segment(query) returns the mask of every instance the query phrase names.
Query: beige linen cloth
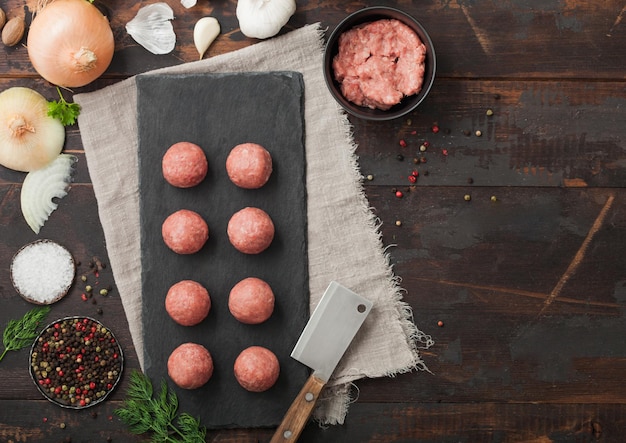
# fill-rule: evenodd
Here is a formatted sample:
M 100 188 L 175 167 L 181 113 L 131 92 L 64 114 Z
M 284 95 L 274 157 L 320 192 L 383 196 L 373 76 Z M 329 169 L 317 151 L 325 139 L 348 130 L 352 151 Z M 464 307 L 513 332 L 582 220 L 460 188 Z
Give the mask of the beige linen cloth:
M 432 340 L 415 326 L 409 306 L 402 299 L 402 290 L 391 268 L 380 238 L 379 222 L 372 213 L 364 194 L 349 121 L 327 90 L 323 76 L 323 31 L 317 23 L 243 49 L 204 60 L 159 70 L 151 73 L 242 72 L 291 70 L 303 73 L 305 88 L 305 115 L 308 209 L 308 253 L 310 280 L 310 303 L 312 311 L 332 279 L 373 301 L 374 307 L 334 374 L 313 416 L 323 424 L 343 424 L 349 406 L 352 381 L 366 377 L 391 376 L 416 369 L 426 369 L 418 348 L 431 346 Z M 131 334 L 141 365 L 143 358 L 141 307 L 142 299 L 137 152 L 136 93 L 135 77 L 97 91 L 76 95 L 73 99 L 83 107 L 78 122 L 105 236 L 110 263 L 129 324 Z

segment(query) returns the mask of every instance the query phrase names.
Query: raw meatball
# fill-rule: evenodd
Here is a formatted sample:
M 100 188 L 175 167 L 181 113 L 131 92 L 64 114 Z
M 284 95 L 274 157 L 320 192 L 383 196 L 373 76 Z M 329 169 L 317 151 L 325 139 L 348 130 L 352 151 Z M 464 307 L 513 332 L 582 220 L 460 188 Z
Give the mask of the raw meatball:
M 242 253 L 251 254 L 257 254 L 268 248 L 274 237 L 274 226 L 272 220 L 266 212 L 258 208 L 252 207 L 246 207 L 233 215 L 228 223 L 227 232 L 230 241 L 233 246 Z
M 211 305 L 211 300 L 208 291 L 200 284 L 191 280 L 183 280 L 171 286 L 166 296 L 165 303 L 166 310 L 172 319 L 179 324 L 183 326 L 192 326 L 198 324 L 204 320 L 210 311 Z
M 333 60 L 333 69 L 336 80 L 341 84 L 341 91 L 345 98 L 358 105 L 386 110 L 399 103 L 403 97 L 415 94 L 421 90 L 424 79 L 426 48 L 416 33 L 408 26 L 396 19 L 382 19 L 354 27 L 340 36 L 338 53 Z
M 229 296 L 228 306 L 231 313 L 236 319 L 245 324 L 258 324 L 267 320 L 273 313 L 275 297 L 271 288 L 265 281 L 255 277 L 249 277 L 236 284 L 231 290 Z
M 162 234 L 164 241 L 168 247 L 178 254 L 192 254 L 199 251 L 204 245 L 208 239 L 209 233 L 208 226 L 202 217 L 197 213 L 190 210 L 183 209 L 173 213 L 163 222 L 162 229 Z
M 171 354 L 167 361 L 168 374 L 172 381 L 180 387 L 184 389 L 195 389 L 204 385 L 211 378 L 214 368 L 212 358 L 208 350 L 204 346 L 193 343 L 184 343 L 175 349 Z
M 247 390 L 253 392 L 262 392 L 267 390 L 275 384 L 279 376 L 280 370 L 279 362 L 274 353 L 266 348 L 258 346 L 252 346 L 242 351 L 235 361 L 234 368 L 234 373 L 237 380 L 242 387 Z
M 181 188 L 187 188 L 195 186 L 202 182 L 206 176 L 208 169 L 208 164 L 206 156 L 202 149 L 198 145 L 188 142 L 178 142 L 170 147 L 166 152 L 162 160 L 162 171 L 164 179 L 173 186 Z
M 234 184 L 242 188 L 249 189 L 257 189 L 263 186 L 268 180 L 272 172 L 272 159 L 270 154 L 263 146 L 253 143 L 245 143 L 236 146 L 232 149 L 226 161 L 226 169 L 229 177 Z

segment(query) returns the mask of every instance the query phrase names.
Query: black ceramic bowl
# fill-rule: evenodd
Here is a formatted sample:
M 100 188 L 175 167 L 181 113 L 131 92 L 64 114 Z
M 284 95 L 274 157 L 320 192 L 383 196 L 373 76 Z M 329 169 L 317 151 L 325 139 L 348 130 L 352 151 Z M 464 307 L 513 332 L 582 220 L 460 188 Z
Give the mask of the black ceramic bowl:
M 98 321 L 88 317 L 77 316 L 63 318 L 55 321 L 43 328 L 31 347 L 29 367 L 31 378 L 44 397 L 56 405 L 71 409 L 81 409 L 99 404 L 112 392 L 121 379 L 124 362 L 122 350 L 112 332 Z
M 356 117 L 368 120 L 390 120 L 403 116 L 412 111 L 423 101 L 429 92 L 434 82 L 436 67 L 436 57 L 432 41 L 426 31 L 419 22 L 407 14 L 397 9 L 386 7 L 368 7 L 353 13 L 340 22 L 330 35 L 326 45 L 324 57 L 324 73 L 326 82 L 332 95 L 345 110 Z M 413 95 L 404 97 L 402 101 L 388 110 L 371 109 L 366 107 L 359 106 L 349 101 L 342 95 L 339 84 L 335 79 L 332 65 L 333 59 L 338 52 L 338 43 L 340 35 L 358 25 L 381 19 L 396 19 L 406 24 L 415 32 L 426 47 L 425 73 L 422 88 L 419 92 Z

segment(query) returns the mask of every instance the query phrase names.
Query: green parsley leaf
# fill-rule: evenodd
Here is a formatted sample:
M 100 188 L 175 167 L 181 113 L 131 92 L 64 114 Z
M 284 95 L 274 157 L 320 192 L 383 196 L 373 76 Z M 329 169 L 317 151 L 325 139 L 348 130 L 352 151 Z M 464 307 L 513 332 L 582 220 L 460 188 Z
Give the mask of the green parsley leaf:
M 48 110 L 47 115 L 57 119 L 65 126 L 69 126 L 74 124 L 80 112 L 81 108 L 79 104 L 71 102 L 67 102 L 64 98 L 58 86 L 57 89 L 59 96 L 59 100 L 48 102 Z

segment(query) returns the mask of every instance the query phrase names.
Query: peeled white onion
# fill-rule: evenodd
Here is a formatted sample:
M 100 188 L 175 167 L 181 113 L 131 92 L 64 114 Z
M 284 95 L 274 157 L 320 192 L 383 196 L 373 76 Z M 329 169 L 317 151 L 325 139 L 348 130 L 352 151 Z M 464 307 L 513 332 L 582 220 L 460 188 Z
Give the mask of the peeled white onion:
M 44 7 L 36 13 L 29 28 L 27 43 L 28 55 L 36 71 L 46 80 L 56 85 L 69 88 L 84 86 L 102 75 L 112 61 L 114 50 L 114 37 L 108 20 L 91 2 L 84 0 L 55 0 L 46 3 Z
M 0 164 L 11 169 L 24 172 L 28 172 L 44 167 L 56 158 L 62 150 L 65 140 L 65 128 L 60 121 L 47 115 L 48 110 L 47 101 L 41 94 L 29 88 L 21 87 L 12 87 L 0 93 Z
M 21 192 L 21 207 L 24 218 L 31 229 L 38 235 L 41 228 L 48 219 L 51 213 L 58 207 L 58 203 L 52 200 L 56 198 L 60 199 L 66 196 L 72 179 L 73 166 L 77 160 L 75 156 L 67 154 L 60 154 L 54 161 L 44 168 L 31 172 L 26 175 Z

